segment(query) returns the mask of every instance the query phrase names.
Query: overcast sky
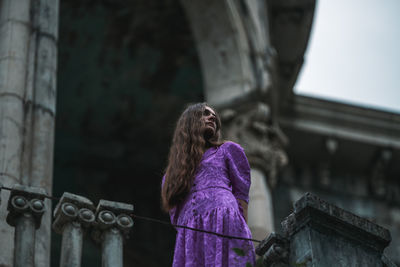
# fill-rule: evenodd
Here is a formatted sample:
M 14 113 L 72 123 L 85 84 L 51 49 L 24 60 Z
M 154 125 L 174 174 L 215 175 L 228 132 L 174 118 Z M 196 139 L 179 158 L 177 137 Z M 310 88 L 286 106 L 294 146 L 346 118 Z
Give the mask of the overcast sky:
M 312 30 L 311 37 L 305 57 L 305 61 L 298 80 L 295 86 L 295 92 L 299 94 L 314 96 L 355 104 L 383 109 L 400 113 L 400 0 L 317 0 L 316 12 Z

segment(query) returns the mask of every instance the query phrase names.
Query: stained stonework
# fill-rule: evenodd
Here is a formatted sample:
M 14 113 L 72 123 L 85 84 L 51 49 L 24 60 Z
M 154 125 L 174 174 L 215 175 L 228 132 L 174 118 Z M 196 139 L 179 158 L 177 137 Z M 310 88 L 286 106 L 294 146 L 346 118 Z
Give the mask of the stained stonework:
M 193 33 L 199 55 L 205 87 L 205 97 L 208 103 L 215 106 L 230 105 L 234 102 L 252 98 L 256 95 L 265 97 L 272 90 L 272 78 L 269 69 L 269 61 L 273 50 L 270 44 L 267 17 L 268 19 L 266 2 L 256 0 L 242 1 L 224 0 L 220 1 L 206 0 L 181 0 Z
M 17 183 L 29 186 L 41 187 L 51 194 L 52 187 L 54 126 L 55 118 L 56 74 L 58 27 L 58 0 L 34 0 L 30 1 L 12 0 L 0 1 L 0 164 L 0 176 L 3 184 L 9 186 Z M 49 266 L 50 250 L 50 226 L 51 214 L 45 213 L 41 227 L 37 232 L 35 261 L 38 266 Z M 13 242 L 7 242 L 12 240 L 13 230 L 4 223 L 4 205 L 0 212 L 0 240 L 7 243 L 0 252 L 0 265 L 11 266 L 12 258 Z M 50 201 L 46 201 L 46 205 L 51 206 Z M 7 192 L 3 197 L 8 197 Z
M 261 102 L 249 104 L 243 108 L 235 109 L 226 109 L 221 111 L 221 117 L 224 127 L 224 138 L 228 140 L 234 140 L 239 143 L 245 148 L 246 154 L 252 166 L 262 170 L 266 175 L 269 186 L 273 188 L 276 184 L 277 174 L 280 169 L 287 164 L 288 160 L 284 147 L 288 142 L 286 137 L 282 132 L 277 125 L 271 125 L 271 112 L 269 106 Z
M 391 235 L 389 231 L 383 227 L 340 208 L 327 202 L 312 194 L 308 193 L 294 203 L 294 210 L 287 218 L 282 221 L 282 228 L 283 236 L 272 234 L 259 245 L 256 250 L 259 255 L 263 257 L 265 266 L 322 266 L 375 266 L 384 267 L 388 266 L 392 267 L 396 266 L 389 258 L 384 255 L 384 250 L 391 241 Z

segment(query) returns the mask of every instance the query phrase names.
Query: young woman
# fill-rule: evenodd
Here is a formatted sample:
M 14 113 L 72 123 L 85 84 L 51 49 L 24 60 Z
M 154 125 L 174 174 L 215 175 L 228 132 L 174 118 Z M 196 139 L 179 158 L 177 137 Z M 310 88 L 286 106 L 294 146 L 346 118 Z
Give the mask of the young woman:
M 237 237 L 251 238 L 251 234 L 246 222 L 248 197 L 250 182 L 250 168 L 243 149 L 237 144 L 229 141 L 225 142 L 219 141 L 221 124 L 217 113 L 210 107 L 204 103 L 190 105 L 182 114 L 177 123 L 173 138 L 161 192 L 163 209 L 170 212 L 171 223 Z M 248 263 L 254 265 L 255 259 L 254 249 L 252 241 L 232 239 L 186 229 L 178 228 L 174 253 L 173 266 L 179 267 L 184 266 L 244 266 Z M 238 255 L 235 248 L 245 251 L 245 255 Z

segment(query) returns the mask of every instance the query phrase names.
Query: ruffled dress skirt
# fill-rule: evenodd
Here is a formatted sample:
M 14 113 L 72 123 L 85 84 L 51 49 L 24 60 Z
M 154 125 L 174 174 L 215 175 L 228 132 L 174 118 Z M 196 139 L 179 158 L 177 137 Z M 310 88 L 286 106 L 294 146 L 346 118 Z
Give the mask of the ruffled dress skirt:
M 252 241 L 233 239 L 186 229 L 178 228 L 175 247 L 173 266 L 176 267 L 223 266 L 246 266 L 247 263 L 254 267 L 255 260 L 254 247 Z M 211 188 L 194 193 L 190 195 L 180 211 L 179 219 L 176 220 L 177 224 L 230 236 L 251 238 L 251 234 L 243 216 L 237 200 L 227 189 Z

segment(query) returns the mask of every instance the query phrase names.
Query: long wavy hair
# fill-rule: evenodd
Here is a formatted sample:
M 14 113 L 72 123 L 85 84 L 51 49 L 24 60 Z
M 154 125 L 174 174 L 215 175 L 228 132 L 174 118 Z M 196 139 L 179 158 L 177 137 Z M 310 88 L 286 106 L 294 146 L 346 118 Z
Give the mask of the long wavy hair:
M 202 117 L 207 106 L 210 106 L 205 103 L 196 103 L 188 106 L 181 115 L 176 125 L 169 153 L 168 162 L 165 173 L 165 178 L 161 193 L 162 205 L 163 210 L 167 212 L 174 207 L 183 201 L 183 200 L 189 192 L 192 186 L 196 170 L 205 151 L 206 147 L 211 146 L 218 146 L 222 144 L 220 140 L 220 133 L 221 123 L 218 114 L 216 114 L 216 130 L 214 136 L 206 140 L 204 136 L 204 131 L 205 127 Z

